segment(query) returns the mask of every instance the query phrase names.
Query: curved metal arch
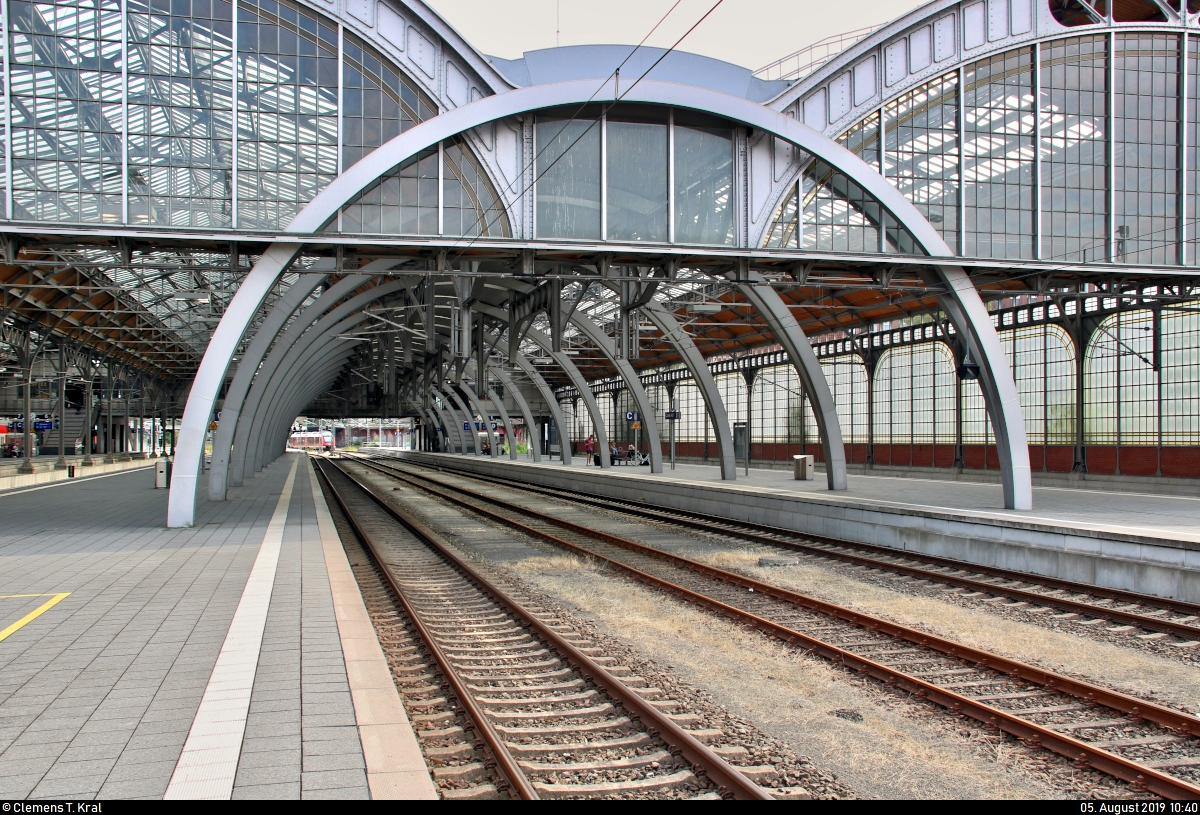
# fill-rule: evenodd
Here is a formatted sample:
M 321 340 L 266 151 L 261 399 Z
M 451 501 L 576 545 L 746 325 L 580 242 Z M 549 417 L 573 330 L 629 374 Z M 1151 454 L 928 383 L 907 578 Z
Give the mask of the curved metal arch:
M 373 151 L 371 162 L 360 162 L 347 170 L 306 205 L 284 231 L 291 234 L 315 234 L 351 199 L 405 159 L 454 135 L 503 118 L 551 107 L 613 97 L 617 89 L 612 81 L 576 80 L 525 88 L 485 98 L 422 123 Z M 853 153 L 817 131 L 771 109 L 745 99 L 702 88 L 644 79 L 621 96 L 622 100 L 695 109 L 747 124 L 778 136 L 798 146 L 852 178 L 894 216 L 931 256 L 950 257 L 954 256 L 934 228 L 900 192 Z
M 318 378 L 306 379 L 302 386 L 299 382 L 293 390 L 283 395 L 266 428 L 265 433 L 269 438 L 264 456 L 263 469 L 285 452 L 288 429 L 295 418 L 314 398 L 334 384 L 353 354 L 352 350 L 338 349 L 328 354 L 313 366 L 313 370 L 322 373 L 316 374 Z
M 495 434 L 491 427 L 491 416 L 478 396 L 468 383 L 464 380 L 459 382 L 458 386 L 467 396 L 468 401 L 481 417 L 488 437 L 491 458 L 498 458 L 498 447 Z
M 761 275 L 752 274 L 750 282 L 737 283 L 737 288 L 766 320 L 776 339 L 787 351 L 789 358 L 813 404 L 826 463 L 827 483 L 830 490 L 847 490 L 845 449 L 835 402 L 826 378 L 806 336 L 776 291 L 764 282 Z
M 404 288 L 404 281 L 390 281 L 374 287 L 334 306 L 328 313 L 313 315 L 319 318 L 309 325 L 298 326 L 294 334 L 289 332 L 287 345 L 276 343 L 277 348 L 272 351 L 272 358 L 278 354 L 279 361 L 268 379 L 264 378 L 260 390 L 258 377 L 251 389 L 251 395 L 257 399 L 252 413 L 247 409 L 249 433 L 244 448 L 238 448 L 235 440 L 234 457 L 242 455 L 243 474 L 248 468 L 252 474 L 261 468 L 263 435 L 257 432 L 257 421 L 261 406 L 273 404 L 274 394 L 280 385 L 288 378 L 295 363 L 314 343 L 318 343 L 339 321 L 376 299 Z M 359 314 L 357 322 L 337 326 L 336 331 L 346 330 L 367 317 Z
M 470 438 L 473 455 L 477 456 L 481 455 L 481 451 L 477 433 L 474 429 L 474 415 L 458 393 L 452 384 L 443 382 L 442 390 L 457 407 L 464 417 L 463 423 L 469 426 L 469 430 L 464 428 L 462 432 L 464 443 L 462 454 L 466 454 L 465 440 Z
M 570 448 L 570 431 L 566 424 L 558 402 L 545 380 L 532 364 L 522 355 L 518 354 L 515 359 L 510 360 L 530 379 L 547 405 L 556 424 L 560 441 L 560 455 L 562 462 L 565 466 L 573 466 L 573 453 Z M 546 454 L 548 458 L 551 452 L 547 450 Z
M 223 402 L 221 419 L 214 437 L 213 451 L 208 489 L 209 500 L 218 501 L 225 500 L 230 452 L 245 395 L 257 370 L 271 343 L 286 322 L 306 298 L 328 277 L 324 274 L 305 274 L 280 298 L 265 319 L 243 354 Z
M 372 161 L 355 164 L 306 205 L 284 231 L 291 234 L 311 234 L 320 230 L 350 199 L 408 157 L 451 136 L 502 118 L 548 107 L 616 95 L 615 83 L 582 80 L 530 87 L 485 98 L 424 122 L 376 149 Z M 848 176 L 879 202 L 932 258 L 951 258 L 955 255 L 913 204 L 862 160 L 826 136 L 778 112 L 747 100 L 700 88 L 645 79 L 621 97 L 627 101 L 686 107 L 733 119 L 764 130 L 798 146 Z M 203 448 L 203 433 L 233 351 L 270 287 L 299 251 L 298 245 L 272 244 L 252 269 L 219 324 L 201 362 L 184 415 L 181 444 L 182 460 L 174 471 L 168 514 L 168 526 L 190 526 L 194 517 L 196 480 Z M 981 299 L 960 267 L 949 273 L 935 266 L 949 288 L 949 298 L 971 304 L 954 312 L 966 322 L 956 326 L 966 337 L 975 338 L 989 375 L 984 379 L 994 426 L 1007 426 L 1006 439 L 1014 446 L 1000 457 L 1013 463 L 1003 474 L 1006 506 L 1020 509 L 1032 507 L 1032 489 L 1025 445 L 1015 449 L 1025 433 L 1017 390 L 994 327 L 989 320 Z M 1023 455 L 1026 466 L 1018 467 Z M 1000 354 L 993 359 L 982 354 Z
M 241 486 L 244 478 L 245 451 L 251 428 L 251 417 L 255 414 L 262 388 L 272 375 L 284 353 L 275 354 L 273 349 L 265 352 L 261 364 L 256 362 L 252 380 L 248 384 L 246 394 L 240 398 L 232 386 L 227 401 L 227 409 L 235 409 L 237 413 L 231 444 L 233 452 L 226 456 L 229 486 Z M 283 329 L 284 334 L 266 337 L 268 343 L 274 341 L 276 348 L 289 347 L 304 329 L 335 303 L 355 288 L 366 283 L 371 277 L 364 275 L 348 275 L 325 291 L 315 302 L 301 311 L 291 326 Z M 215 445 L 214 450 L 214 476 L 219 463 Z
M 276 343 L 277 349 L 272 351 L 272 356 L 277 355 L 278 361 L 269 377 L 263 377 L 261 387 L 257 378 L 251 388 L 254 404 L 253 411 L 246 410 L 248 432 L 245 448 L 234 447 L 234 459 L 242 455 L 241 468 L 253 474 L 263 467 L 264 437 L 259 431 L 260 413 L 269 413 L 279 389 L 294 376 L 296 366 L 304 364 L 304 360 L 311 359 L 311 352 L 329 341 L 330 336 L 349 329 L 365 320 L 367 315 L 353 312 L 372 301 L 404 287 L 401 281 L 393 281 L 369 289 L 333 307 L 310 326 L 301 325 L 286 344 Z
M 505 429 L 506 437 L 509 443 L 509 460 L 517 460 L 516 442 L 510 417 L 499 396 L 489 387 L 484 383 L 485 390 L 481 391 L 500 415 Z M 499 457 L 499 448 L 493 448 L 493 457 Z
M 657 300 L 653 298 L 642 310 L 680 355 L 701 393 L 715 433 L 722 480 L 736 480 L 736 462 L 728 415 L 715 380 L 706 362 L 691 337 L 679 324 L 674 315 Z
M 431 400 L 432 409 L 436 411 L 441 419 L 443 428 L 447 428 L 445 432 L 449 454 L 455 454 L 455 445 L 448 428 L 453 428 L 458 441 L 458 454 L 465 454 L 465 440 L 462 435 L 462 428 L 447 398 L 444 403 L 445 408 L 439 406 L 439 400 L 435 398 Z M 445 416 L 449 412 L 449 419 Z
M 275 448 L 277 428 L 285 423 L 290 423 L 307 402 L 293 409 L 290 405 L 295 393 L 309 386 L 312 380 L 310 376 L 300 380 L 294 373 L 278 388 L 259 422 L 261 445 L 256 457 L 257 468 L 260 470 L 279 454 L 272 455 Z M 354 351 L 346 349 L 345 341 L 335 341 L 314 350 L 305 357 L 305 373 L 309 374 L 313 371 L 320 370 L 340 355 L 347 356 Z M 353 345 L 357 341 L 348 341 Z
M 611 465 L 611 456 L 606 426 L 594 396 L 584 377 L 570 356 L 563 352 L 554 352 L 550 338 L 537 329 L 530 328 L 524 335 L 533 341 L 565 372 L 587 407 L 596 438 L 597 451 L 600 457 L 600 467 L 607 470 Z M 569 431 L 566 435 L 565 444 L 570 445 L 570 436 Z M 557 402 L 551 397 L 552 402 Z
M 313 276 L 319 278 L 306 290 L 299 280 L 280 301 L 264 321 L 242 357 L 237 371 L 226 393 L 222 411 L 222 419 L 214 439 L 213 456 L 209 487 L 209 500 L 224 500 L 226 485 L 241 486 L 244 472 L 241 458 L 231 467 L 231 449 L 246 443 L 250 423 L 241 421 L 241 414 L 255 376 L 270 375 L 274 366 L 260 366 L 270 352 L 271 343 L 277 339 L 287 320 L 306 297 L 326 279 L 327 275 Z M 314 318 L 348 292 L 370 279 L 370 275 L 357 275 L 351 274 L 334 284 L 307 308 L 300 312 L 294 324 L 301 326 L 311 324 L 304 321 L 307 314 Z
M 617 370 L 634 399 L 642 416 L 650 458 L 651 473 L 663 473 L 661 444 L 654 409 L 636 371 L 627 360 L 617 358 L 612 340 L 586 315 L 576 313 L 571 316 L 570 323 L 584 333 Z
M 489 370 L 493 371 L 504 385 L 506 392 L 510 393 L 521 412 L 526 425 L 531 457 L 535 463 L 540 463 L 541 459 L 540 440 L 534 433 L 535 423 L 530 409 L 526 399 L 507 372 L 500 366 L 489 366 Z M 509 445 L 512 452 L 510 458 L 516 459 L 514 442 Z M 512 433 L 511 426 L 507 432 Z

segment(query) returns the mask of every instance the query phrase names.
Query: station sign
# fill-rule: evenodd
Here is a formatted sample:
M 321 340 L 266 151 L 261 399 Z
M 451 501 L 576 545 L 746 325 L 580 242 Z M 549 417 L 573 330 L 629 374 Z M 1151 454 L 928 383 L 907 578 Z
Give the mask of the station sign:
M 671 410 L 665 412 L 665 419 L 668 421 L 675 421 L 681 419 L 681 412 L 677 410 Z
M 733 428 L 744 428 L 749 424 L 745 421 L 733 421 Z
M 639 412 L 626 412 L 625 417 L 627 422 L 634 422 L 642 420 Z
M 55 426 L 55 422 L 51 421 L 35 421 L 33 426 L 35 431 L 40 431 L 53 430 Z

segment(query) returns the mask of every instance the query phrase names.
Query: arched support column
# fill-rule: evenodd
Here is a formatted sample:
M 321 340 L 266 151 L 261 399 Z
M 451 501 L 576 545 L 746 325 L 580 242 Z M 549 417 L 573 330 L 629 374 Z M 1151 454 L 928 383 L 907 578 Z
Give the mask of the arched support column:
M 540 441 L 534 433 L 535 425 L 533 417 L 527 402 L 507 372 L 501 366 L 489 366 L 489 370 L 493 371 L 502 382 L 506 392 L 511 394 L 521 413 L 526 425 L 529 446 L 532 458 L 535 463 L 541 463 Z M 505 411 L 506 423 L 506 430 L 510 435 L 510 459 L 517 460 L 515 440 L 511 425 Z M 492 399 L 498 399 L 494 393 L 489 391 Z M 497 401 L 498 406 L 503 410 L 502 402 Z
M 167 526 L 172 528 L 189 527 L 194 524 L 199 473 L 204 452 L 204 440 L 213 407 L 233 355 L 247 328 L 278 278 L 300 252 L 300 244 L 271 244 L 238 288 L 208 344 L 190 391 L 179 434 L 168 499 Z
M 525 336 L 535 342 L 567 375 L 585 403 L 588 409 L 599 449 L 601 468 L 606 469 L 612 465 L 607 431 L 594 396 L 584 377 L 568 354 L 553 351 L 550 338 L 538 330 L 530 329 Z M 568 435 L 567 444 L 571 442 Z M 557 404 L 552 397 L 551 402 Z
M 441 452 L 446 445 L 442 440 L 443 432 L 440 422 L 434 420 L 432 411 L 419 406 L 417 409 L 423 422 L 425 438 L 422 441 L 422 447 L 427 448 L 432 448 L 436 452 Z M 433 434 L 434 443 L 430 444 L 428 440 L 430 432 Z
M 586 380 L 567 354 L 550 352 L 550 356 L 567 374 L 588 409 L 596 439 L 601 469 L 607 469 L 611 467 L 611 456 L 607 429 L 595 398 Z M 533 334 L 538 332 L 529 332 Z
M 226 497 L 230 452 L 241 409 L 253 378 L 270 346 L 286 322 L 301 304 L 328 276 L 324 274 L 302 274 L 288 291 L 280 298 L 265 319 L 242 356 L 224 399 L 221 417 L 215 436 L 208 490 L 209 501 L 223 501 Z
M 484 428 L 489 440 L 490 454 L 492 458 L 498 458 L 498 447 L 495 434 L 491 427 L 491 416 L 471 386 L 464 381 L 460 381 L 459 386 L 466 395 L 470 403 L 481 418 L 484 424 Z
M 628 361 L 617 357 L 612 341 L 589 317 L 577 313 L 572 315 L 570 323 L 584 333 L 617 370 L 631 393 L 641 415 L 649 451 L 651 473 L 663 473 L 661 442 L 654 410 L 635 370 Z
M 295 393 L 304 391 L 323 372 L 332 367 L 339 370 L 352 353 L 352 346 L 359 342 L 354 340 L 336 341 L 313 348 L 303 367 L 304 374 L 302 378 L 296 375 L 289 376 L 273 397 L 259 424 L 259 436 L 263 442 L 258 457 L 259 470 L 283 451 L 277 446 L 273 449 L 280 426 L 289 426 L 299 411 L 307 402 L 296 407 L 291 404 Z
M 471 440 L 473 455 L 482 455 L 478 439 L 478 434 L 474 428 L 474 415 L 452 385 L 444 382 L 442 389 L 458 407 L 464 417 L 464 423 L 469 426 L 469 430 L 464 429 L 464 436 Z M 462 454 L 466 454 L 465 446 Z
M 438 405 L 438 399 L 433 399 L 431 403 L 441 420 L 445 432 L 448 451 L 451 455 L 456 452 L 454 443 L 450 436 L 449 428 L 453 428 L 458 439 L 458 454 L 465 454 L 465 441 L 462 436 L 462 429 L 447 400 L 445 409 Z
M 354 314 L 334 324 L 303 338 L 291 348 L 266 389 L 253 418 L 253 424 L 246 455 L 253 468 L 251 472 L 256 473 L 264 466 L 269 448 L 269 438 L 268 431 L 272 417 L 280 407 L 282 398 L 292 387 L 297 378 L 303 377 L 312 365 L 336 345 L 335 335 L 352 329 L 366 319 L 365 315 Z
M 315 398 L 330 387 L 336 380 L 353 351 L 343 350 L 340 356 L 335 354 L 316 370 L 322 371 L 315 379 L 306 384 L 304 388 L 288 395 L 272 425 L 271 435 L 273 439 L 270 457 L 272 462 L 285 452 L 290 428 L 296 416 Z
M 533 365 L 523 355 L 519 355 L 514 359 L 510 360 L 528 377 L 546 403 L 556 424 L 560 441 L 560 454 L 563 465 L 572 466 L 573 462 L 573 454 L 570 448 L 570 429 L 566 424 L 559 405 L 547 383 Z
M 330 303 L 325 314 L 314 314 L 315 321 L 306 326 L 295 326 L 295 333 L 290 329 L 267 357 L 272 369 L 268 375 L 267 362 L 252 386 L 243 415 L 249 425 L 246 446 L 238 446 L 236 436 L 232 455 L 235 462 L 242 456 L 241 468 L 243 472 L 256 472 L 262 465 L 262 436 L 258 431 L 260 410 L 265 413 L 263 406 L 272 404 L 275 392 L 290 373 L 302 355 L 320 341 L 332 329 L 334 333 L 345 331 L 364 320 L 367 316 L 354 313 L 378 298 L 394 293 L 405 287 L 403 281 L 389 281 L 373 287 L 339 304 Z M 340 321 L 353 314 L 356 321 L 338 325 Z M 301 316 L 307 316 L 307 310 Z
M 792 314 L 774 289 L 757 272 L 749 272 L 749 282 L 737 282 L 738 290 L 766 320 L 777 341 L 784 347 L 814 406 L 814 412 L 820 433 L 826 464 L 827 482 L 829 490 L 846 490 L 847 486 L 845 451 L 835 402 L 819 362 L 806 337 Z
M 728 415 L 718 388 L 705 360 L 691 338 L 679 324 L 673 313 L 669 311 L 657 300 L 651 300 L 642 310 L 680 355 L 702 395 L 716 438 L 722 480 L 736 480 L 736 462 Z
M 238 407 L 238 413 L 228 465 L 228 486 L 242 486 L 244 477 L 250 432 L 265 385 L 271 378 L 287 351 L 301 334 L 321 315 L 354 289 L 366 283 L 371 278 L 366 275 L 348 275 L 321 294 L 314 303 L 302 310 L 293 322 L 275 341 L 274 345 L 265 355 L 263 362 L 254 373 L 246 395 Z
M 1032 485 L 1027 436 L 1019 396 L 1008 360 L 986 307 L 965 270 L 956 266 L 933 266 L 927 276 L 942 286 L 946 293 L 938 297 L 939 306 L 946 313 L 960 335 L 966 339 L 974 360 L 980 365 L 980 379 L 986 407 L 993 426 L 1000 461 L 1004 502 L 1007 509 L 1032 510 Z
M 517 460 L 516 443 L 513 426 L 509 415 L 502 401 L 493 389 L 488 387 L 484 393 L 495 409 L 500 415 L 505 429 L 506 437 L 509 443 L 509 456 L 510 460 Z M 494 448 L 494 457 L 499 456 L 499 451 Z

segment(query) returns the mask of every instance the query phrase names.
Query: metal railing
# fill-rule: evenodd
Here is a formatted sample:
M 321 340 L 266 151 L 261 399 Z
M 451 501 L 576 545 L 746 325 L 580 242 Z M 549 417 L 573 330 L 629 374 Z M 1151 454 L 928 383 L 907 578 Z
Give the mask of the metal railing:
M 882 26 L 877 25 L 826 37 L 794 53 L 784 57 L 753 72 L 754 76 L 764 80 L 784 80 L 793 81 L 801 79 L 819 68 L 833 57 L 847 48 L 865 38 Z

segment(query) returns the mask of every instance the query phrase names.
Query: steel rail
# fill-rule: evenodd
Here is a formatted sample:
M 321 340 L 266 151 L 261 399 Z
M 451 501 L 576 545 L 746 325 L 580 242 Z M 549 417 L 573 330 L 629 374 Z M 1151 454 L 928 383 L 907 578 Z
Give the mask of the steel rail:
M 1035 746 L 1043 746 L 1083 766 L 1089 766 L 1169 799 L 1200 799 L 1200 787 L 1023 719 L 1009 712 L 974 700 L 780 624 L 706 596 L 497 513 L 484 509 L 398 472 L 358 458 L 358 463 L 539 539 L 606 562 L 648 584 L 742 622 L 788 643 L 804 643 L 812 652 L 934 702 L 956 713 L 999 728 Z M 1019 678 L 1140 719 L 1146 719 L 1185 735 L 1200 736 L 1200 720 L 1168 708 L 1013 660 L 700 563 L 632 541 L 555 518 L 488 496 L 488 501 L 618 547 L 659 559 L 870 630 L 880 632 L 985 668 Z
M 693 511 L 657 509 L 615 499 L 599 498 L 563 488 L 553 488 L 524 483 L 513 483 L 489 476 L 406 462 L 407 466 L 418 466 L 512 489 L 518 489 L 604 509 L 611 509 L 702 531 L 737 536 L 759 543 L 781 547 L 864 566 L 889 570 L 915 577 L 977 590 L 1074 612 L 1080 612 L 1187 638 L 1200 638 L 1200 626 L 1177 622 L 1049 595 L 844 552 L 832 551 L 794 539 L 800 536 L 829 545 L 853 548 L 1001 578 L 1045 585 L 1052 588 L 1152 607 L 1174 612 L 1200 616 L 1200 604 L 1077 583 L 1049 577 L 978 565 L 952 559 L 825 537 L 747 521 L 732 520 Z M 774 535 L 788 536 L 783 541 Z
M 567 660 L 579 672 L 590 679 L 645 725 L 649 734 L 657 736 L 716 784 L 721 792 L 743 800 L 774 800 L 772 796 L 639 695 L 589 656 L 555 632 L 455 554 L 442 536 L 416 517 L 384 500 L 369 486 L 334 463 L 337 470 L 358 487 L 382 509 L 437 552 L 493 599 Z M 386 567 L 384 572 L 394 591 L 403 598 Z M 449 676 L 454 673 L 448 662 L 442 668 Z M 322 470 L 322 474 L 329 484 L 328 475 Z M 477 708 L 471 713 L 478 721 L 476 714 Z M 504 753 L 511 757 L 506 748 L 502 748 Z M 530 787 L 533 798 L 537 792 Z M 385 561 L 375 558 L 382 565 Z
M 418 634 L 434 658 L 456 697 L 478 729 L 480 735 L 496 760 L 500 773 L 523 800 L 538 800 L 539 796 L 500 737 L 477 704 L 455 669 L 406 597 L 391 573 L 373 536 L 364 529 L 325 470 L 325 465 L 317 460 L 317 469 L 350 524 L 367 547 L 388 585 L 400 602 Z

